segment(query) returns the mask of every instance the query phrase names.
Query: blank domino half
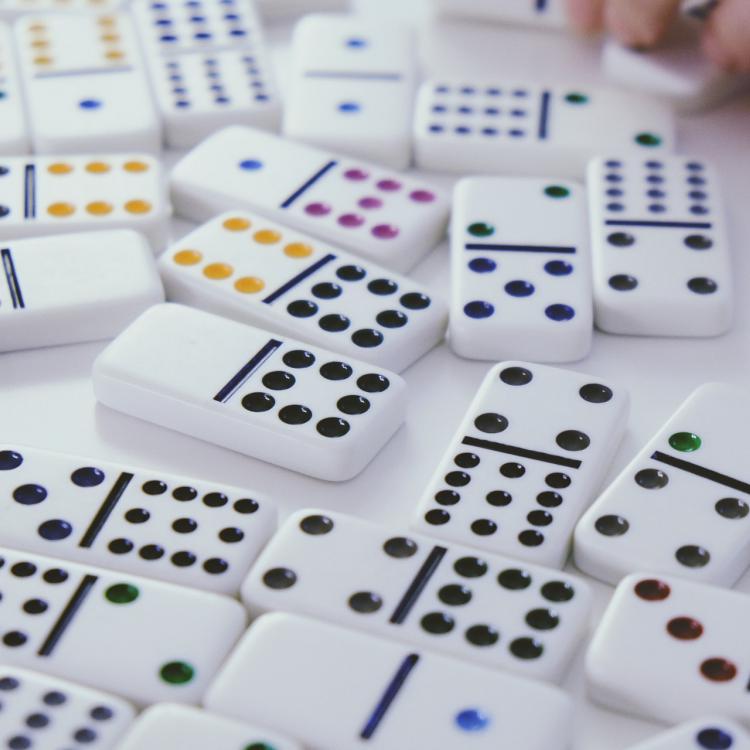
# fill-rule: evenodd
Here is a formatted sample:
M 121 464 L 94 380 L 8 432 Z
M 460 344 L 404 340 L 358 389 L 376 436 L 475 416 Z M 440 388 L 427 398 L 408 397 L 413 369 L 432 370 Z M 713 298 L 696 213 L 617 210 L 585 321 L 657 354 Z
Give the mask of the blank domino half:
M 577 566 L 591 576 L 613 583 L 634 570 L 647 569 L 718 586 L 733 586 L 750 565 L 750 484 L 744 454 L 737 448 L 742 444 L 750 416 L 750 392 L 724 383 L 705 384 L 696 390 L 603 493 L 582 518 L 576 530 L 574 554 Z
M 564 0 L 432 0 L 433 7 L 440 15 L 483 21 L 490 21 L 544 28 L 554 28 L 559 29 L 567 27 L 567 21 L 564 9 Z
M 12 20 L 24 15 L 32 13 L 66 12 L 81 13 L 97 13 L 117 11 L 123 4 L 123 0 L 0 0 L 0 18 L 6 20 Z
M 113 748 L 135 718 L 135 711 L 131 705 L 117 697 L 33 671 L 0 665 L 0 741 L 5 748 L 17 749 L 52 750 L 70 747 L 109 750 Z
M 583 187 L 576 183 L 538 179 L 476 177 L 461 180 L 455 188 L 451 238 L 451 278 L 450 343 L 454 352 L 464 357 L 497 361 L 509 358 L 520 358 L 542 362 L 567 362 L 583 358 L 590 350 L 593 322 L 588 223 Z
M 627 421 L 629 401 L 627 392 L 589 375 L 519 362 L 505 362 L 491 368 L 436 470 L 414 515 L 413 526 L 426 534 L 550 566 L 562 567 L 567 557 L 575 524 L 598 490 L 624 432 Z
M 313 12 L 332 12 L 349 10 L 350 0 L 255 0 L 265 20 L 279 20 Z
M 142 705 L 162 701 L 197 703 L 245 625 L 245 615 L 239 603 L 218 595 L 31 554 L 0 549 L 0 591 L 4 613 L 0 632 L 0 663 L 32 669 L 114 693 Z
M 384 636 L 495 668 L 505 669 L 530 678 L 560 681 L 588 626 L 591 595 L 586 583 L 567 574 L 497 556 L 480 556 L 466 547 L 439 543 L 428 537 L 382 526 L 342 514 L 307 509 L 291 515 L 258 558 L 241 589 L 242 598 L 253 614 L 279 610 L 304 615 Z
M 25 154 L 29 149 L 28 129 L 14 49 L 12 32 L 6 24 L 0 22 L 0 153 L 6 155 Z M 0 9 L 0 18 L 2 13 Z
M 320 14 L 307 16 L 298 23 L 294 31 L 291 88 L 285 105 L 284 134 L 320 147 L 334 149 L 398 169 L 406 169 L 411 161 L 411 126 L 417 67 L 415 51 L 416 39 L 408 27 L 395 23 L 376 23 L 349 15 Z
M 339 245 L 378 263 L 402 272 L 407 271 L 443 238 L 449 211 L 449 198 L 445 193 L 379 167 L 329 153 L 257 130 L 235 126 L 218 132 L 201 143 L 175 166 L 171 178 L 171 192 L 176 211 L 187 218 L 201 222 L 231 208 L 255 211 L 295 228 Z
M 0 242 L 0 352 L 80 342 L 114 337 L 147 308 L 164 300 L 164 293 L 151 250 L 142 236 L 131 230 L 113 230 Z
M 629 748 L 629 750 L 750 750 L 750 735 L 734 721 L 717 715 L 694 720 L 660 733 L 654 737 Z
M 409 279 L 305 235 L 247 212 L 231 212 L 218 216 L 182 239 L 160 257 L 159 265 L 171 300 L 304 339 L 349 356 L 358 357 L 398 372 L 408 366 L 443 339 L 448 309 L 442 300 L 429 297 L 427 290 Z
M 699 158 L 683 157 L 654 158 L 600 157 L 591 162 L 588 169 L 588 186 L 591 222 L 595 320 L 600 329 L 616 334 L 678 336 L 714 336 L 725 332 L 731 326 L 733 302 L 729 244 L 718 174 L 712 165 Z
M 604 73 L 616 83 L 669 100 L 680 110 L 690 112 L 708 108 L 750 87 L 750 79 L 748 75 L 728 73 L 718 68 L 701 53 L 701 38 L 705 19 L 704 6 L 712 7 L 715 3 L 703 2 L 692 12 L 686 6 L 682 14 L 655 48 L 648 50 L 631 49 L 610 38 L 603 47 L 602 65 Z
M 134 14 L 142 31 L 142 41 L 164 127 L 166 143 L 173 148 L 188 148 L 221 127 L 231 124 L 245 124 L 272 129 L 278 125 L 280 104 L 263 39 L 261 24 L 250 0 L 225 0 L 221 3 L 208 0 L 192 0 L 189 4 L 176 0 L 137 0 L 133 5 Z
M 169 703 L 162 703 L 150 707 L 140 715 L 122 742 L 117 746 L 117 750 L 211 750 L 302 750 L 301 745 L 277 733 L 191 707 Z
M 44 153 L 72 153 L 86 151 L 121 151 L 140 150 L 158 152 L 161 141 L 160 126 L 134 25 L 129 16 L 123 13 L 99 14 L 50 13 L 23 17 L 16 22 L 15 31 L 29 114 L 34 151 Z
M 536 176 L 583 177 L 587 161 L 603 152 L 639 153 L 657 156 L 674 149 L 674 123 L 670 108 L 650 98 L 613 89 L 533 85 L 504 82 L 481 84 L 464 81 L 431 81 L 423 83 L 417 98 L 415 121 L 415 155 L 417 166 L 429 170 L 450 172 L 515 174 Z
M 155 249 L 165 245 L 170 208 L 165 194 L 161 165 L 155 158 L 142 154 L 118 155 L 113 153 L 85 156 L 0 158 L 0 240 L 99 229 L 134 229 L 146 235 Z
M 554 687 L 499 672 L 305 618 L 279 613 L 262 616 L 247 632 L 206 695 L 205 704 L 212 711 L 246 721 L 263 722 L 304 742 L 311 750 L 351 750 L 356 747 L 377 750 L 412 750 L 416 747 L 444 750 L 469 747 L 479 750 L 516 747 L 526 750 L 563 750 L 568 747 L 571 727 L 571 707 L 568 697 Z
M 341 360 L 339 355 L 187 307 L 169 304 L 153 306 L 122 333 L 95 361 L 93 375 L 96 397 L 104 404 L 124 412 L 317 478 L 339 481 L 353 477 L 364 468 L 398 428 L 404 419 L 405 384 L 399 376 L 354 359 Z
M 103 567 L 219 593 L 236 594 L 254 558 L 276 529 L 276 510 L 270 502 L 247 490 L 157 471 L 15 445 L 0 445 L 0 545 Z
M 717 713 L 748 725 L 748 649 L 743 625 L 750 616 L 750 601 L 746 593 L 727 590 L 666 576 L 638 573 L 621 580 L 588 647 L 585 664 L 588 693 L 593 700 L 617 711 L 672 724 Z

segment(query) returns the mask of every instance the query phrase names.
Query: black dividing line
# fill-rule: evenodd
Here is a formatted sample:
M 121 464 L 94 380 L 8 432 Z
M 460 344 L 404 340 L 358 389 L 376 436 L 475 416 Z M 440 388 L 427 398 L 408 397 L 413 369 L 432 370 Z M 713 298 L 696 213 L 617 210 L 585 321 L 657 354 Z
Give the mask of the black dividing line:
M 709 222 L 681 222 L 659 221 L 623 220 L 606 220 L 605 224 L 609 226 L 635 226 L 661 228 L 680 228 L 703 229 L 711 229 L 713 225 Z
M 25 304 L 16 272 L 11 250 L 8 248 L 4 248 L 0 252 L 4 272 L 11 299 L 12 305 L 14 309 L 24 308 Z
M 336 255 L 328 254 L 295 276 L 262 300 L 265 304 L 270 304 L 275 301 L 281 296 L 296 286 L 328 263 L 336 259 Z
M 385 689 L 381 698 L 360 734 L 360 738 L 366 740 L 371 739 L 389 708 L 402 688 L 409 675 L 418 663 L 420 657 L 416 654 L 409 654 L 400 665 L 396 673 Z
M 539 12 L 543 12 L 547 10 L 547 4 L 548 6 L 547 0 L 536 0 L 535 7 L 536 11 Z
M 132 473 L 122 472 L 105 498 L 102 504 L 84 534 L 79 543 L 79 547 L 86 548 L 91 547 L 100 532 L 134 476 Z
M 548 133 L 548 124 L 551 95 L 549 91 L 544 91 L 542 94 L 541 101 L 539 125 L 538 133 L 540 140 L 546 140 Z
M 281 346 L 282 341 L 271 339 L 225 384 L 213 398 L 213 400 L 223 403 L 227 401 L 249 378 L 263 363 L 270 356 Z
M 750 494 L 750 484 L 726 475 L 687 461 L 656 451 L 651 456 L 652 459 L 689 473 L 742 492 L 746 494 Z
M 552 253 L 575 254 L 577 248 L 569 246 L 551 246 L 529 245 L 492 244 L 490 243 L 468 243 L 464 246 L 466 250 L 494 251 L 503 252 L 520 252 L 543 253 Z
M 280 207 L 284 209 L 288 208 L 311 187 L 321 179 L 332 169 L 339 163 L 334 160 L 326 164 L 314 174 L 282 203 Z
M 435 546 L 427 557 L 407 590 L 394 611 L 389 621 L 391 624 L 402 624 L 405 620 L 409 613 L 442 560 L 447 551 L 445 547 L 439 546 Z
M 50 656 L 71 622 L 73 618 L 97 581 L 99 577 L 92 575 L 85 575 L 72 597 L 53 626 L 38 652 L 38 656 Z
M 41 73 L 34 75 L 34 79 L 46 79 L 95 75 L 105 75 L 132 72 L 133 68 L 129 66 L 113 68 L 101 69 L 103 68 L 87 68 L 59 71 L 53 71 L 45 73 Z
M 462 443 L 469 446 L 491 450 L 497 452 L 562 466 L 574 469 L 579 469 L 583 463 L 579 460 L 573 459 L 502 443 L 467 436 L 463 438 Z
M 24 218 L 35 218 L 36 214 L 36 169 L 34 164 L 26 164 L 24 172 Z
M 303 76 L 310 78 L 365 80 L 397 81 L 402 80 L 402 75 L 398 73 L 370 72 L 340 71 L 306 71 Z

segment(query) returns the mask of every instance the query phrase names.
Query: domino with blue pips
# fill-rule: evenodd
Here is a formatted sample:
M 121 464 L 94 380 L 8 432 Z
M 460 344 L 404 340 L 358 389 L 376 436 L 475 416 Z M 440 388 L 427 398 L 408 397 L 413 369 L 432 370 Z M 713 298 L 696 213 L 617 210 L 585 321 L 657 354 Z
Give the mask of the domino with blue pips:
M 432 0 L 433 7 L 441 16 L 456 17 L 480 21 L 492 21 L 508 24 L 554 29 L 564 29 L 568 26 L 563 0 Z

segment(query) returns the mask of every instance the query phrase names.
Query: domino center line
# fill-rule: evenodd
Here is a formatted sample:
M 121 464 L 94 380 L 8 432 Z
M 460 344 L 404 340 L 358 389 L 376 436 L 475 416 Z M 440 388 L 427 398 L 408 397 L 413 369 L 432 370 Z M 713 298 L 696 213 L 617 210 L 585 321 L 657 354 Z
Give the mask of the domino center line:
M 235 44 L 219 44 L 196 47 L 188 47 L 180 49 L 165 49 L 159 46 L 159 55 L 162 60 L 167 61 L 182 57 L 190 57 L 196 55 L 204 56 L 232 52 L 240 53 L 244 55 L 258 54 L 257 48 L 244 37 L 242 41 Z
M 391 73 L 372 71 L 374 72 L 334 71 L 308 71 L 304 73 L 304 77 L 309 78 L 334 79 L 347 80 L 367 80 L 390 81 L 401 81 L 404 77 L 398 73 Z
M 464 246 L 466 250 L 472 250 L 500 252 L 519 252 L 576 254 L 576 248 L 572 246 L 553 246 L 531 245 L 496 244 L 492 243 L 468 243 Z
M 328 254 L 289 280 L 262 300 L 263 303 L 270 304 L 308 278 L 324 266 L 336 259 L 336 255 Z
M 395 609 L 389 621 L 392 624 L 402 624 L 408 615 L 429 581 L 436 571 L 447 551 L 445 547 L 435 546 L 427 557 Z
M 548 91 L 544 91 L 541 96 L 539 121 L 538 130 L 538 137 L 542 140 L 546 140 L 548 133 L 549 112 L 551 103 L 551 93 Z
M 230 379 L 218 392 L 212 399 L 218 402 L 226 403 L 234 394 L 252 375 L 282 344 L 280 340 L 270 339 L 259 351 L 254 354 L 242 368 L 236 373 Z
M 416 666 L 420 657 L 416 654 L 409 654 L 400 665 L 396 673 L 386 688 L 381 698 L 360 734 L 360 738 L 367 740 L 371 739 L 385 715 L 391 705 L 404 685 L 410 674 Z
M 538 12 L 545 12 L 548 8 L 548 0 L 535 0 L 535 10 Z
M 675 468 L 747 494 L 750 494 L 750 484 L 732 477 L 685 460 L 673 457 L 660 451 L 656 451 L 651 455 L 651 459 L 668 465 Z
M 64 634 L 78 610 L 81 606 L 97 581 L 99 577 L 92 575 L 85 575 L 71 598 L 50 631 L 37 653 L 40 656 L 50 656 Z
M 25 308 L 25 305 L 14 263 L 10 248 L 5 248 L 0 251 L 0 256 L 2 259 L 2 265 L 10 295 L 12 305 L 14 309 L 20 309 Z
M 24 218 L 36 218 L 36 166 L 33 164 L 26 164 L 24 168 Z
M 663 228 L 677 228 L 700 229 L 711 229 L 714 225 L 710 222 L 689 222 L 665 221 L 630 220 L 605 220 L 605 226 L 627 226 L 640 227 Z
M 80 76 L 117 74 L 124 73 L 128 73 L 133 71 L 132 66 L 122 66 L 114 68 L 86 68 L 58 71 L 53 71 L 46 73 L 40 73 L 33 76 L 35 80 L 41 80 L 55 78 L 75 77 Z
M 582 461 L 578 460 L 512 445 L 489 440 L 476 438 L 469 436 L 465 436 L 462 441 L 462 444 L 506 454 L 561 466 L 574 469 L 579 469 L 582 465 Z
M 132 473 L 122 472 L 115 482 L 86 530 L 79 543 L 79 547 L 86 548 L 91 547 L 134 476 Z
M 332 160 L 324 165 L 284 201 L 279 207 L 283 209 L 289 208 L 295 201 L 320 180 L 332 169 L 338 164 L 338 161 Z

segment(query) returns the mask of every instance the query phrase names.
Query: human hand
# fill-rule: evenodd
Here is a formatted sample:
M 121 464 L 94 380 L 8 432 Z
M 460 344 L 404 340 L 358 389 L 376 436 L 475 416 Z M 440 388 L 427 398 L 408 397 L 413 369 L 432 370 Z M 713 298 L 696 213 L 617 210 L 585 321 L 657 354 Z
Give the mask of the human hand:
M 641 48 L 648 48 L 656 45 L 666 32 L 680 9 L 681 0 L 566 0 L 572 25 L 583 32 L 590 33 L 605 29 L 625 45 Z M 750 72 L 750 0 L 720 0 L 718 5 L 706 19 L 702 42 L 703 53 L 716 65 L 727 70 L 737 72 Z

